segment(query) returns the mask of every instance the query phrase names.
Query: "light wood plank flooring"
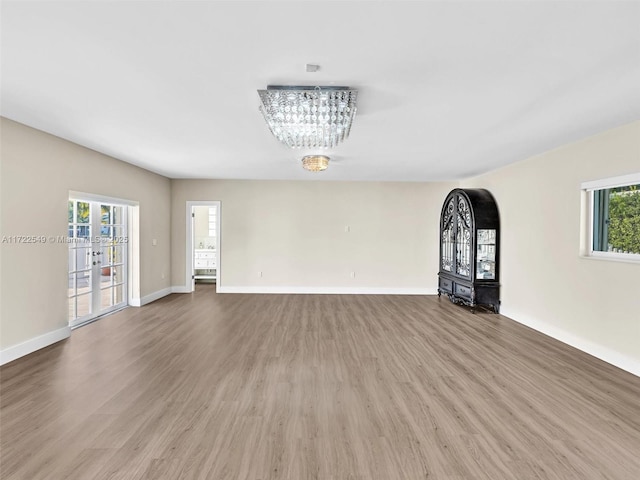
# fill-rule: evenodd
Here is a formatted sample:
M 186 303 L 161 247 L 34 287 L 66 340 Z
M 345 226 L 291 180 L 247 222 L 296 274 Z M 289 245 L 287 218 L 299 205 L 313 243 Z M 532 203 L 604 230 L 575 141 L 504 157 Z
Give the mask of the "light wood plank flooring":
M 355 479 L 480 479 L 637 480 L 640 476 L 640 379 L 496 314 L 472 313 L 434 296 L 262 295 L 216 294 L 214 285 L 199 285 L 194 295 L 172 295 L 142 308 L 130 308 L 74 331 L 70 339 L 1 367 L 1 479 L 37 479 L 152 479 Z

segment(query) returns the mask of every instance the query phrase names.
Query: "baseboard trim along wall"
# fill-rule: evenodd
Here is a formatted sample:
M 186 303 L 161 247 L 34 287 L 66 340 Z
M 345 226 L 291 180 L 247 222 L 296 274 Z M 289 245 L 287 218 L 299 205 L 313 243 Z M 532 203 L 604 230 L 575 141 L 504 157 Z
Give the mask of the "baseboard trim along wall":
M 433 295 L 437 294 L 437 290 L 428 288 L 388 288 L 366 287 L 299 287 L 277 286 L 223 286 L 217 285 L 217 293 L 272 294 L 353 294 L 376 295 Z M 177 285 L 153 293 L 140 298 L 134 298 L 130 300 L 129 305 L 139 307 L 152 302 L 172 293 L 191 293 L 191 290 L 186 286 Z
M 276 286 L 217 286 L 217 293 L 235 293 L 258 294 L 350 294 L 373 295 L 432 295 L 437 294 L 437 289 L 421 288 L 388 288 L 366 287 L 298 287 Z
M 67 338 L 71 336 L 71 329 L 67 326 L 44 334 L 0 351 L 0 365 L 3 365 L 24 356 L 51 345 Z
M 170 294 L 173 293 L 173 287 L 168 287 L 161 290 L 152 293 L 145 296 L 141 298 L 134 298 L 130 299 L 129 304 L 130 306 L 139 307 L 143 306 Z
M 171 293 L 192 293 L 191 289 L 189 287 L 185 286 L 172 286 L 171 289 Z
M 509 318 L 518 323 L 522 324 L 595 357 L 630 373 L 640 377 L 640 361 L 593 342 L 584 339 L 563 330 L 520 313 L 503 308 L 501 308 L 501 314 Z

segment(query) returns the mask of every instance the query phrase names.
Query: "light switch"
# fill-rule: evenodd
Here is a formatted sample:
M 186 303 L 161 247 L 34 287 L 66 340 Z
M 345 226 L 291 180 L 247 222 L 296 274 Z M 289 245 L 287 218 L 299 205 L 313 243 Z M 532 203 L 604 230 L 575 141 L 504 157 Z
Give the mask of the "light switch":
M 157 239 L 152 239 L 152 246 L 157 246 Z

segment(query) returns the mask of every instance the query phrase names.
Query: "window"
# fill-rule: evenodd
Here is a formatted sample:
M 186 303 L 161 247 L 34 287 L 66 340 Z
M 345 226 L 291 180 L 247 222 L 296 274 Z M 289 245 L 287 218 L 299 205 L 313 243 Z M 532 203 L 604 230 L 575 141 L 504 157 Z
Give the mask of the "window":
M 587 182 L 582 186 L 588 195 L 589 214 L 589 256 L 626 260 L 640 261 L 640 174 L 637 174 L 591 182 Z
M 208 228 L 209 236 L 211 237 L 215 237 L 216 235 L 217 211 L 217 207 L 210 207 L 208 210 Z

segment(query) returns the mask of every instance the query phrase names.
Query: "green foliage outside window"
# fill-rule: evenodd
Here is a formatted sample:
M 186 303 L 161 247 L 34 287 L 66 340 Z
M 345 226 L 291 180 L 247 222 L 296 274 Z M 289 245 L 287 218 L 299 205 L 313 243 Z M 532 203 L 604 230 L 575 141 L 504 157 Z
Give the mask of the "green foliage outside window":
M 68 223 L 89 223 L 90 207 L 89 203 L 85 202 L 77 201 L 68 201 Z M 76 205 L 77 211 L 74 219 L 74 202 Z
M 608 243 L 611 250 L 637 254 L 640 254 L 640 185 L 632 185 L 624 187 L 610 189 L 609 202 L 608 235 Z

